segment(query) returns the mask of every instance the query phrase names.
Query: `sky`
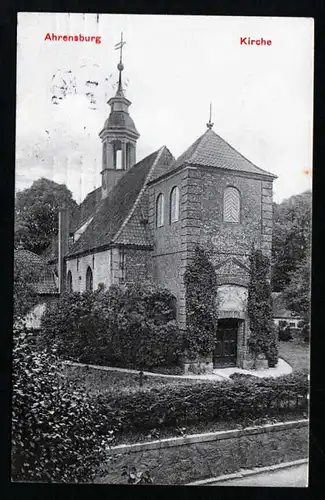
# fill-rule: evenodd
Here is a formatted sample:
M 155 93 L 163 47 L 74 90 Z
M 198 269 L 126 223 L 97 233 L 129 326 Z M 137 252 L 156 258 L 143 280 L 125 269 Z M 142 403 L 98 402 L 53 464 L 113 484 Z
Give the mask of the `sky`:
M 313 99 L 313 20 L 306 18 L 274 18 L 209 16 L 175 16 L 45 13 L 18 13 L 17 71 L 16 152 L 16 190 L 25 189 L 42 176 L 68 186 L 78 204 L 92 190 L 101 185 L 101 141 L 98 135 L 109 113 L 108 99 L 114 95 L 118 76 L 119 53 L 113 46 L 120 41 L 121 31 L 126 42 L 123 48 L 123 81 L 126 97 L 132 102 L 130 113 L 140 134 L 137 147 L 137 161 L 142 159 L 165 144 L 176 158 L 205 132 L 211 101 L 213 130 L 256 165 L 278 176 L 274 184 L 274 200 L 278 202 L 311 188 Z M 100 36 L 101 43 L 45 40 L 47 33 L 58 35 Z M 270 46 L 252 46 L 240 44 L 240 37 L 271 39 Z

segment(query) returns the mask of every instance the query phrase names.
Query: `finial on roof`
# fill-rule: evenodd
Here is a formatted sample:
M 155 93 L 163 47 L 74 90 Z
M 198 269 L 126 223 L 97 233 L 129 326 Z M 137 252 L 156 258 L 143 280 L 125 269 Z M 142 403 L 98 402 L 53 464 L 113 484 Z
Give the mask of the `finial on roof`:
M 117 93 L 123 93 L 122 83 L 122 79 L 121 75 L 124 68 L 124 66 L 122 60 L 122 55 L 123 45 L 127 42 L 123 41 L 123 31 L 121 34 L 121 40 L 114 46 L 115 50 L 120 50 L 120 60 L 117 66 L 118 72 L 119 70 L 119 75 L 118 88 Z
M 211 122 L 212 116 L 212 103 L 210 103 L 210 109 L 209 122 L 206 124 L 208 129 L 212 129 L 212 128 L 214 124 L 214 123 Z

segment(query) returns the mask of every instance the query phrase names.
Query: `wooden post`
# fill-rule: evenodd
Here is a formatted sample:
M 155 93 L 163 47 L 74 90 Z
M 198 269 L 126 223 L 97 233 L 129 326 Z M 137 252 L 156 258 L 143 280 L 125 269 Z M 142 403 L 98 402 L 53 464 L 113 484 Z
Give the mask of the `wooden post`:
M 68 208 L 64 205 L 59 212 L 59 220 L 58 243 L 58 262 L 59 284 L 59 292 L 60 294 L 64 292 L 66 283 L 66 276 L 65 261 L 64 259 L 68 251 L 69 245 L 69 217 Z

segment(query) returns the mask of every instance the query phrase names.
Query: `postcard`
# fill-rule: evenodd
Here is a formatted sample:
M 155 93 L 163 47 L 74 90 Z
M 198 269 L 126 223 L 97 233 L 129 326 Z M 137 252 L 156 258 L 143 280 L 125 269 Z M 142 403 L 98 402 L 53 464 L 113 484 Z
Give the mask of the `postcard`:
M 180 16 L 20 12 L 18 16 L 15 199 L 13 397 L 12 426 L 12 481 L 143 485 L 272 486 L 304 487 L 308 486 L 311 235 L 313 119 L 313 18 Z

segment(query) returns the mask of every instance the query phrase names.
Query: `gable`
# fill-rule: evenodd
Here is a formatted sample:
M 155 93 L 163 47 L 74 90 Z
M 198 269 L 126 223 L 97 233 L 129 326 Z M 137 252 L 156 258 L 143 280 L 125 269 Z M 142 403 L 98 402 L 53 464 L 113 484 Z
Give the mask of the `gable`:
M 243 264 L 237 259 L 232 257 L 233 258 L 226 259 L 215 267 L 216 276 L 218 285 L 227 284 L 235 284 L 244 286 L 248 286 L 250 272 L 248 267 Z

